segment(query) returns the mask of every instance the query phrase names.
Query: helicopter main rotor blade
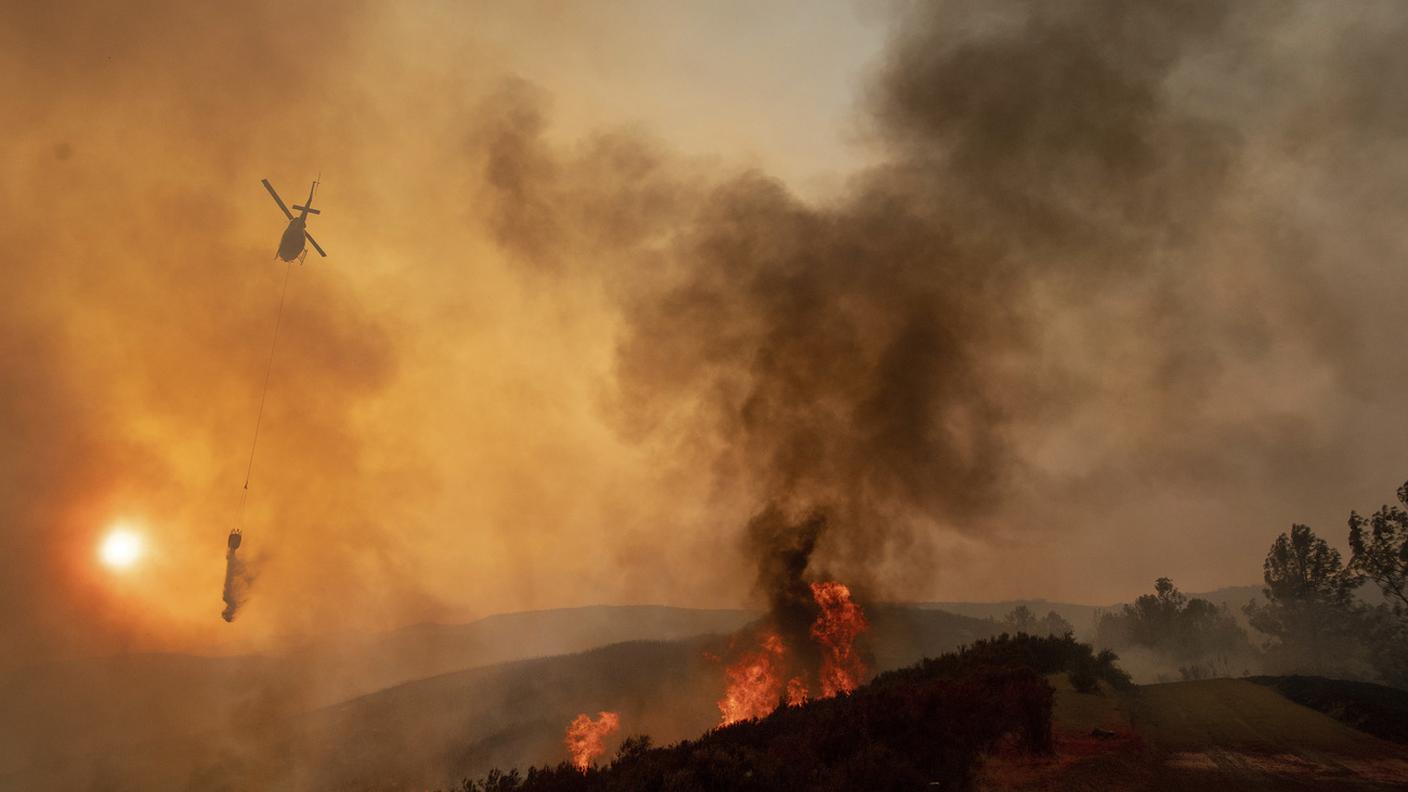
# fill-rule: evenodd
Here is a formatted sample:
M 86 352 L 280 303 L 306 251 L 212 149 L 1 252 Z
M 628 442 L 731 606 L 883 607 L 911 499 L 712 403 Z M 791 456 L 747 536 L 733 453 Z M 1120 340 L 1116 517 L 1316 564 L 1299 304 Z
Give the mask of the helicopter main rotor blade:
M 261 182 L 266 189 L 289 220 L 293 220 L 293 215 L 278 195 L 273 187 L 267 179 L 262 179 Z
M 323 250 L 310 234 L 305 229 L 304 233 L 307 240 L 319 254 L 319 255 L 326 258 L 326 254 Z

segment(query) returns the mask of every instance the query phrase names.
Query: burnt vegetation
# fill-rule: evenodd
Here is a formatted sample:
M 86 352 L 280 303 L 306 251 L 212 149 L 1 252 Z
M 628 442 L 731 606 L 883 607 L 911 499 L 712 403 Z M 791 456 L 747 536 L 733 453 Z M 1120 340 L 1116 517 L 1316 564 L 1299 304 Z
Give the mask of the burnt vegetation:
M 1113 653 L 1098 654 L 1071 638 L 1003 635 L 906 668 L 884 673 L 848 695 L 780 708 L 768 717 L 712 730 L 698 739 L 655 748 L 645 736 L 627 738 L 610 764 L 580 772 L 569 764 L 530 768 L 526 773 L 494 771 L 481 779 L 463 781 L 454 792 L 545 792 L 549 790 L 672 790 L 751 789 L 766 790 L 915 789 L 936 781 L 946 790 L 970 788 L 984 754 L 1004 744 L 1032 754 L 1051 752 L 1053 689 L 1043 675 L 1054 673 L 1085 674 L 1117 686 L 1128 685 L 1128 678 L 1115 665 Z

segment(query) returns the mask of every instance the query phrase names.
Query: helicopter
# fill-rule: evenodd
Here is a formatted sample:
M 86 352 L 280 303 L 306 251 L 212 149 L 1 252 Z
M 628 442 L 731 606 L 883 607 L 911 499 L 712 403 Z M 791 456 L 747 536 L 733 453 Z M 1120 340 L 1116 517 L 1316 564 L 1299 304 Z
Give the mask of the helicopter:
M 276 253 L 277 257 L 287 262 L 297 260 L 301 263 L 306 256 L 305 239 L 322 257 L 326 257 L 326 253 L 306 230 L 306 219 L 309 214 L 317 215 L 321 213 L 312 207 L 314 193 L 320 182 L 316 179 L 312 184 L 308 198 L 304 205 L 294 205 L 293 209 L 301 213 L 295 217 L 266 178 L 260 181 L 288 219 L 289 224 L 282 236 Z

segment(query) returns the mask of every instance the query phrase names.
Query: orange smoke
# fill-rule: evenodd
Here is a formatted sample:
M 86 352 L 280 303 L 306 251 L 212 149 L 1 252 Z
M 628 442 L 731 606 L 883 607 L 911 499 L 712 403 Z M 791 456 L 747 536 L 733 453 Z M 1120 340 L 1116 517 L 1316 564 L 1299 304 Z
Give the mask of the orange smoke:
M 586 714 L 580 714 L 572 721 L 567 730 L 565 741 L 574 766 L 584 774 L 596 758 L 604 752 L 603 740 L 609 734 L 617 730 L 619 726 L 619 715 L 614 712 L 601 711 L 595 721 Z
M 721 726 L 748 719 L 765 717 L 776 708 L 780 699 L 781 685 L 780 667 L 786 651 L 780 636 L 776 633 L 768 633 L 763 636 L 759 648 L 745 654 L 741 659 L 726 669 L 728 683 L 724 697 L 717 702 L 722 715 Z
M 821 699 L 853 691 L 866 674 L 865 664 L 855 646 L 856 639 L 870 627 L 861 608 L 852 601 L 849 588 L 838 582 L 811 583 L 811 592 L 820 612 L 810 629 L 810 636 L 823 651 L 818 673 Z M 765 717 L 777 708 L 784 697 L 783 671 L 786 666 L 786 648 L 778 632 L 767 632 L 762 635 L 759 646 L 725 669 L 728 681 L 724 696 L 718 702 L 724 726 L 743 720 Z M 788 706 L 800 706 L 810 697 L 805 675 L 796 675 L 785 682 L 785 699 Z
M 813 596 L 821 611 L 810 630 L 811 636 L 824 651 L 819 675 L 822 698 L 828 698 L 844 692 L 848 693 L 858 686 L 866 671 L 864 663 L 855 647 L 855 640 L 870 627 L 860 607 L 852 601 L 849 588 L 840 582 L 811 583 Z

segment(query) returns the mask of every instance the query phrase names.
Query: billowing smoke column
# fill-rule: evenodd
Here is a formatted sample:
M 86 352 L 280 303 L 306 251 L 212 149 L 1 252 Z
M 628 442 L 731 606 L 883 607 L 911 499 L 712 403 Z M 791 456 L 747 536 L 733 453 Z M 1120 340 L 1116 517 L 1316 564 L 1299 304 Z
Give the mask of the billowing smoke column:
M 1019 489 L 1026 524 L 1042 524 L 1047 501 L 1099 503 L 1126 482 L 1208 479 L 1224 458 L 1225 431 L 1256 438 L 1265 460 L 1294 459 L 1295 436 L 1270 416 L 1253 427 L 1245 409 L 1228 410 L 1209 396 L 1228 370 L 1250 371 L 1292 347 L 1318 363 L 1336 358 L 1335 317 L 1315 322 L 1314 280 L 1283 275 L 1307 250 L 1286 251 L 1290 206 L 1268 203 L 1256 159 L 1242 163 L 1244 141 L 1260 131 L 1239 112 L 1262 76 L 1243 70 L 1241 91 L 1222 92 L 1219 78 L 1254 35 L 1282 14 L 1277 4 L 1106 0 L 1002 4 L 958 1 L 910 6 L 868 96 L 876 165 L 855 177 L 839 197 L 807 204 L 766 174 L 752 172 L 721 179 L 689 170 L 629 135 L 610 135 L 562 156 L 543 139 L 544 122 L 529 91 L 511 85 L 484 113 L 485 178 L 495 192 L 491 220 L 505 248 L 544 273 L 568 273 L 580 261 L 598 265 L 620 315 L 615 363 L 623 435 L 669 448 L 717 478 L 717 503 L 753 505 L 744 539 L 778 639 L 801 670 L 852 662 L 818 646 L 810 631 L 819 610 L 811 583 L 838 579 L 864 595 L 898 579 L 921 580 L 934 574 L 935 534 L 984 532 L 992 507 Z M 771 671 L 769 642 L 764 634 L 754 666 Z
M 1150 294 L 1165 314 L 1185 310 L 1156 265 L 1192 254 L 1234 160 L 1235 138 L 1165 99 L 1164 86 L 1188 48 L 1217 35 L 1232 7 L 1216 3 L 1115 3 L 1015 4 L 970 17 L 961 5 L 920 5 L 895 39 L 872 95 L 876 136 L 886 160 L 856 179 L 847 196 L 828 204 L 806 205 L 775 180 L 754 172 L 718 183 L 680 176 L 647 147 L 614 136 L 581 161 L 555 161 L 532 101 L 511 90 L 489 114 L 487 177 L 497 192 L 495 227 L 506 247 L 543 268 L 566 267 L 584 251 L 605 250 L 612 261 L 639 260 L 629 277 L 610 279 L 623 319 L 615 366 L 627 434 L 677 443 L 744 501 L 759 504 L 743 536 L 769 608 L 768 626 L 730 687 L 753 685 L 720 705 L 725 721 L 797 696 L 809 679 L 817 695 L 841 692 L 862 667 L 853 645 L 864 621 L 845 587 L 811 584 L 834 579 L 868 592 L 887 575 L 924 569 L 935 531 L 973 531 L 1021 466 L 1010 436 L 1012 424 L 1056 417 L 1082 384 L 1048 372 L 1037 316 L 1044 305 L 1087 307 L 1105 295 Z M 1151 348 L 1150 369 L 1196 381 L 1201 340 L 1194 333 Z M 621 175 L 602 188 L 601 173 Z M 843 629 L 826 614 L 846 615 Z
M 759 505 L 746 541 L 768 579 L 761 582 L 790 647 L 788 629 L 805 631 L 812 602 L 804 574 L 814 550 L 832 576 L 869 590 L 885 567 L 923 567 L 934 531 L 975 531 L 1021 464 L 1011 445 L 1014 424 L 1052 418 L 1081 385 L 1041 367 L 1040 306 L 1125 293 L 1151 293 L 1165 312 L 1183 310 L 1155 265 L 1171 260 L 1210 217 L 1235 152 L 1235 139 L 1163 99 L 1163 86 L 1191 40 L 1215 35 L 1228 8 L 1219 4 L 1073 2 L 1020 5 L 993 12 L 979 30 L 965 30 L 940 7 L 919 6 L 918 18 L 898 35 L 872 96 L 877 138 L 888 160 L 856 179 L 849 195 L 830 204 L 807 205 L 770 178 L 752 172 L 666 204 L 687 207 L 667 245 L 649 250 L 653 269 L 621 287 L 624 328 L 615 367 L 622 392 L 646 414 L 630 427 L 714 456 L 709 467 Z M 1198 337 L 1167 339 L 1143 365 L 1195 378 L 1203 358 L 1185 353 Z M 648 189 L 632 184 L 623 199 L 642 200 Z
M 619 728 L 619 716 L 616 712 L 601 711 L 595 720 L 585 713 L 580 714 L 572 721 L 567 730 L 565 742 L 573 764 L 579 771 L 587 772 L 594 760 L 604 752 L 604 738 Z
M 683 446 L 716 454 L 710 466 L 760 505 L 745 534 L 773 629 L 745 659 L 749 675 L 774 703 L 786 686 L 794 699 L 805 682 L 822 697 L 850 689 L 865 668 L 854 644 L 865 622 L 845 586 L 813 583 L 834 578 L 870 591 L 884 575 L 924 568 L 931 532 L 974 530 L 1019 466 L 1009 434 L 1012 424 L 1050 412 L 1073 382 L 1035 377 L 1042 339 L 1032 318 L 1038 300 L 1061 301 L 1143 282 L 1160 289 L 1154 266 L 1207 220 L 1233 156 L 1233 139 L 1163 100 L 1163 85 L 1191 41 L 1217 32 L 1228 9 L 1217 4 L 1075 2 L 1021 5 L 993 13 L 982 30 L 967 31 L 945 24 L 943 9 L 925 10 L 896 40 L 873 96 L 877 135 L 889 159 L 857 180 L 849 196 L 830 205 L 805 205 L 774 180 L 753 173 L 707 188 L 659 258 L 661 270 L 624 289 L 625 332 L 617 354 L 618 382 L 634 403 L 677 405 L 646 429 L 681 433 Z M 735 689 L 721 705 L 725 721 L 760 709 Z M 1181 366 L 1180 340 L 1159 350 Z
M 821 665 L 820 649 L 809 639 L 811 626 L 818 616 L 818 607 L 806 576 L 810 559 L 817 542 L 827 527 L 826 517 L 814 513 L 798 522 L 789 521 L 777 508 L 770 508 L 750 521 L 746 535 L 749 553 L 758 560 L 756 590 L 767 599 L 769 628 L 777 633 L 790 655 L 790 663 L 800 670 L 814 671 Z

